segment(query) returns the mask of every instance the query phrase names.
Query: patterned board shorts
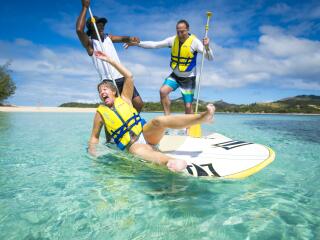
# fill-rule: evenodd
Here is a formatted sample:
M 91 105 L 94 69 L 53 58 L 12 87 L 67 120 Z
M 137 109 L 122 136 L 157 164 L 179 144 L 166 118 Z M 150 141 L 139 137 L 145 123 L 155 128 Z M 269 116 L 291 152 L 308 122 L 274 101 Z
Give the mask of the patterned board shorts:
M 194 93 L 196 82 L 196 78 L 195 76 L 191 77 L 178 77 L 176 74 L 172 73 L 165 79 L 163 85 L 166 85 L 173 89 L 174 92 L 179 86 L 180 88 L 183 99 L 185 103 L 192 103 L 194 95 Z

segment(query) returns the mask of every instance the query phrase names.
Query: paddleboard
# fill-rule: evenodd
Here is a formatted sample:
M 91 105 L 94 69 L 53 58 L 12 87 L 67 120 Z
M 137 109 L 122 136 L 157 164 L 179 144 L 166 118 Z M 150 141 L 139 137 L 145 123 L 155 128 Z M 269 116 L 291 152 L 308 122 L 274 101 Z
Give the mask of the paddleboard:
M 188 165 L 184 173 L 196 177 L 215 177 L 235 179 L 245 178 L 258 172 L 271 163 L 275 158 L 275 152 L 269 147 L 259 144 L 236 140 L 233 140 L 219 133 L 214 133 L 208 136 L 200 138 L 195 138 L 187 136 L 179 136 L 165 135 L 159 145 L 159 150 L 164 153 L 172 157 L 185 160 Z

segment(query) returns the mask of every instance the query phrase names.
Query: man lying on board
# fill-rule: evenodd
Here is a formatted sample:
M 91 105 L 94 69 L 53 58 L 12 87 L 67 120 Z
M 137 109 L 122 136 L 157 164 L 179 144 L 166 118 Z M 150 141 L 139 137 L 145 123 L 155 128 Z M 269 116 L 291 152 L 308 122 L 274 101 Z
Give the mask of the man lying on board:
M 92 132 L 89 142 L 89 153 L 93 154 L 95 149 L 95 145 L 99 143 L 99 137 L 103 124 L 120 150 L 127 150 L 127 151 L 147 161 L 162 165 L 166 165 L 170 171 L 183 171 L 187 166 L 186 161 L 179 159 L 175 159 L 156 150 L 153 146 L 159 144 L 167 128 L 182 129 L 196 124 L 212 122 L 213 116 L 216 108 L 211 104 L 207 104 L 207 111 L 196 115 L 190 114 L 186 115 L 162 116 L 155 117 L 147 123 L 142 119 L 137 111 L 133 108 L 132 101 L 133 88 L 134 86 L 131 72 L 118 62 L 98 50 L 94 53 L 96 57 L 111 64 L 115 68 L 124 76 L 124 84 L 121 96 L 117 96 L 116 87 L 111 83 L 103 80 L 98 86 L 99 96 L 103 103 L 97 109 L 94 120 Z

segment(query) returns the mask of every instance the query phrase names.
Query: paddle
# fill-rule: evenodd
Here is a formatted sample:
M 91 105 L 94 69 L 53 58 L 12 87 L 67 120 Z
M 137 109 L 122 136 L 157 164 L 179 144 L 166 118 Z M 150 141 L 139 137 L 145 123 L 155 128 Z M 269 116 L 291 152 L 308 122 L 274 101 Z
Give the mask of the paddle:
M 103 46 L 101 38 L 96 25 L 96 21 L 95 18 L 94 18 L 90 7 L 88 8 L 91 19 L 91 21 L 94 27 L 96 34 L 98 38 L 101 49 L 103 53 L 106 53 L 104 46 Z M 114 79 L 110 70 L 110 67 L 108 63 L 106 63 L 108 70 L 110 74 L 111 80 L 112 80 L 114 85 L 116 88 L 118 96 L 120 96 L 120 94 L 118 88 Z
M 199 75 L 199 79 L 197 89 L 197 97 L 195 113 L 196 114 L 198 113 L 198 109 L 200 92 L 200 85 L 202 74 L 203 67 L 204 63 L 204 57 L 205 53 L 203 52 L 201 63 L 200 71 Z M 202 125 L 198 124 L 190 127 L 188 133 L 189 136 L 197 138 L 200 138 L 202 134 L 201 131 L 201 126 Z M 209 27 L 209 22 L 212 15 L 212 12 L 209 11 L 206 13 L 207 17 L 207 22 L 205 28 L 205 38 L 207 38 Z M 204 46 L 204 50 L 205 52 L 205 48 Z

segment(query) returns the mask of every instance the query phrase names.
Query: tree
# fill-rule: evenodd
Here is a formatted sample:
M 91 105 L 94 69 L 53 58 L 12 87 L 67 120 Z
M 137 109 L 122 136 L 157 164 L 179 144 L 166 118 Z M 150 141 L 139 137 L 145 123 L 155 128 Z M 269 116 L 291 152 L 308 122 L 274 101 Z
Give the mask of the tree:
M 16 89 L 16 86 L 11 77 L 10 74 L 11 71 L 9 70 L 10 62 L 7 62 L 7 63 L 1 66 L 0 67 L 0 102 L 1 102 L 6 99 L 10 96 L 14 94 Z

